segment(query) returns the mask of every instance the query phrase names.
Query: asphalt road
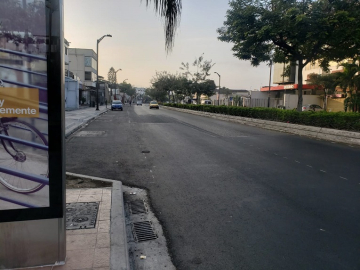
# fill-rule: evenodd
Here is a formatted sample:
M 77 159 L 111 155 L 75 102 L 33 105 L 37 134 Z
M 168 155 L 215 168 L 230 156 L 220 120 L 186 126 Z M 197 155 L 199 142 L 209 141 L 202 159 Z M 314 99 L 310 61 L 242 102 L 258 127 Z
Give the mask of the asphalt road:
M 360 148 L 311 139 L 188 114 L 164 109 L 151 110 L 145 105 L 125 107 L 123 111 L 109 112 L 90 124 L 84 131 L 106 131 L 96 137 L 72 137 L 67 144 L 67 171 L 71 172 L 121 180 L 123 184 L 145 188 L 149 191 L 153 209 L 164 227 L 175 266 L 179 269 L 224 270 L 317 269 L 331 270 L 360 269 L 360 165 Z

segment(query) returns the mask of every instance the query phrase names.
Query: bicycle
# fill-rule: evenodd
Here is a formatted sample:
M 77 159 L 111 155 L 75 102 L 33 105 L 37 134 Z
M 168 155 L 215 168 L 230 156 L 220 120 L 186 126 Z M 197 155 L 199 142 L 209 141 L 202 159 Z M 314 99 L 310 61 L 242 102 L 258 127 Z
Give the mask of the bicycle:
M 11 190 L 20 193 L 33 193 L 41 189 L 46 185 L 43 183 L 35 182 L 25 178 L 23 174 L 38 175 L 48 178 L 48 153 L 39 147 L 36 147 L 42 145 L 47 146 L 48 144 L 47 140 L 41 132 L 31 125 L 16 118 L 0 118 L 0 135 L 5 135 L 0 137 L 1 144 L 2 144 L 5 151 L 0 151 L 0 166 L 7 168 L 13 172 L 4 171 L 0 169 L 0 183 Z

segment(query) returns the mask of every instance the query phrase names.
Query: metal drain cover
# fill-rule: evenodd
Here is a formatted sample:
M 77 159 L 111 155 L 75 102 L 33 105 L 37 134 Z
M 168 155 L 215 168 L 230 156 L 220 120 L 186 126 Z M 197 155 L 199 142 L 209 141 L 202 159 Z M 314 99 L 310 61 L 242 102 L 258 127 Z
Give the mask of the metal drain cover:
M 144 201 L 140 200 L 134 200 L 136 201 L 132 201 L 128 204 L 130 204 L 130 208 L 131 214 L 135 215 L 133 214 L 147 213 L 147 209 L 144 203 Z
M 104 131 L 81 131 L 77 133 L 76 132 L 75 136 L 80 137 L 93 137 L 104 136 L 106 132 Z
M 95 202 L 87 202 L 83 203 L 70 203 L 66 204 L 66 230 L 84 229 L 95 228 L 96 224 L 97 215 L 99 207 L 99 203 Z
M 151 221 L 142 221 L 144 222 L 140 222 L 132 223 L 132 228 L 135 240 L 138 242 L 140 242 L 152 240 L 159 238 L 158 237 L 155 233 L 153 229 Z

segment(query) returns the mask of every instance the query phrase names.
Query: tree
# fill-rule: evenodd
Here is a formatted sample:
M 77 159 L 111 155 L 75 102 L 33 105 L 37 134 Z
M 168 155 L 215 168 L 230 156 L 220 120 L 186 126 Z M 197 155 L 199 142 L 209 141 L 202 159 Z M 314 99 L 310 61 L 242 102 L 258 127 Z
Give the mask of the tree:
M 175 31 L 178 25 L 182 7 L 182 1 L 180 0 L 146 0 L 146 3 L 147 7 L 150 2 L 154 2 L 155 10 L 157 12 L 163 17 L 165 18 L 165 22 L 164 26 L 165 34 L 166 41 L 165 42 L 166 51 L 169 52 L 172 48 L 174 43 L 174 39 Z
M 346 97 L 344 101 L 344 110 L 347 111 L 347 110 L 355 112 L 360 112 L 360 57 L 354 57 L 352 60 L 346 63 L 341 63 L 343 64 L 339 65 L 343 67 L 343 72 L 336 73 L 338 77 L 339 85 L 344 91 Z
M 323 101 L 324 99 L 324 111 L 328 110 L 327 109 L 327 95 L 332 94 L 334 93 L 339 82 L 338 79 L 338 73 L 320 74 L 311 73 L 313 74 L 309 74 L 309 77 L 307 81 L 315 86 L 315 88 L 319 90 L 323 90 L 324 92 Z
M 145 92 L 146 95 L 151 97 L 152 99 L 158 101 L 163 102 L 167 99 L 166 98 L 167 93 L 163 91 L 153 88 L 147 88 Z
M 171 93 L 173 97 L 173 102 L 175 97 L 175 92 L 178 90 L 180 77 L 177 75 L 171 74 L 165 71 L 161 71 L 163 72 L 156 72 L 156 75 L 152 78 L 151 83 L 152 83 L 152 87 L 158 91 L 166 93 L 168 95 L 169 103 L 171 100 Z
M 243 60 L 250 60 L 253 66 L 257 66 L 262 62 L 272 61 L 277 62 L 295 62 L 298 67 L 298 102 L 297 109 L 301 112 L 302 102 L 302 72 L 305 65 L 312 62 L 318 61 L 323 69 L 327 70 L 330 60 L 339 61 L 354 56 L 359 50 L 360 28 L 354 23 L 359 21 L 360 7 L 358 0 L 349 0 L 345 1 L 339 0 L 304 0 L 300 1 L 292 0 L 288 1 L 280 0 L 233 0 L 230 4 L 230 8 L 227 12 L 226 20 L 223 27 L 217 30 L 221 41 L 234 43 L 232 49 L 236 57 Z
M 206 89 L 206 87 L 200 85 L 203 83 L 207 81 L 207 79 L 206 78 L 211 74 L 209 73 L 211 69 L 215 64 L 216 63 L 212 63 L 212 60 L 204 60 L 204 55 L 203 53 L 200 57 L 196 58 L 192 64 L 192 66 L 197 70 L 193 71 L 190 70 L 190 66 L 188 62 L 186 63 L 182 62 L 181 65 L 180 70 L 184 70 L 182 74 L 187 80 L 190 76 L 190 80 L 192 81 L 191 88 L 192 88 L 191 92 L 192 94 L 196 94 L 198 105 L 200 102 L 200 98 L 201 94 L 207 94 L 201 90 Z

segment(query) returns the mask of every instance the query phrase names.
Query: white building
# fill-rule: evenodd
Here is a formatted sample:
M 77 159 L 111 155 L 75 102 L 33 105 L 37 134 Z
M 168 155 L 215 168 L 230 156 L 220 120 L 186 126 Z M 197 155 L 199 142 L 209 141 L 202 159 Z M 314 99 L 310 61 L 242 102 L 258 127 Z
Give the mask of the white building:
M 95 106 L 96 98 L 96 86 L 97 72 L 96 68 L 97 64 L 97 54 L 91 49 L 72 48 L 68 48 L 69 70 L 73 73 L 75 77 L 79 77 L 83 84 L 84 85 L 79 94 L 79 98 L 81 101 L 84 97 L 85 101 L 84 104 L 88 105 Z M 105 100 L 105 96 L 104 89 L 99 89 L 99 100 L 100 104 L 103 104 Z

